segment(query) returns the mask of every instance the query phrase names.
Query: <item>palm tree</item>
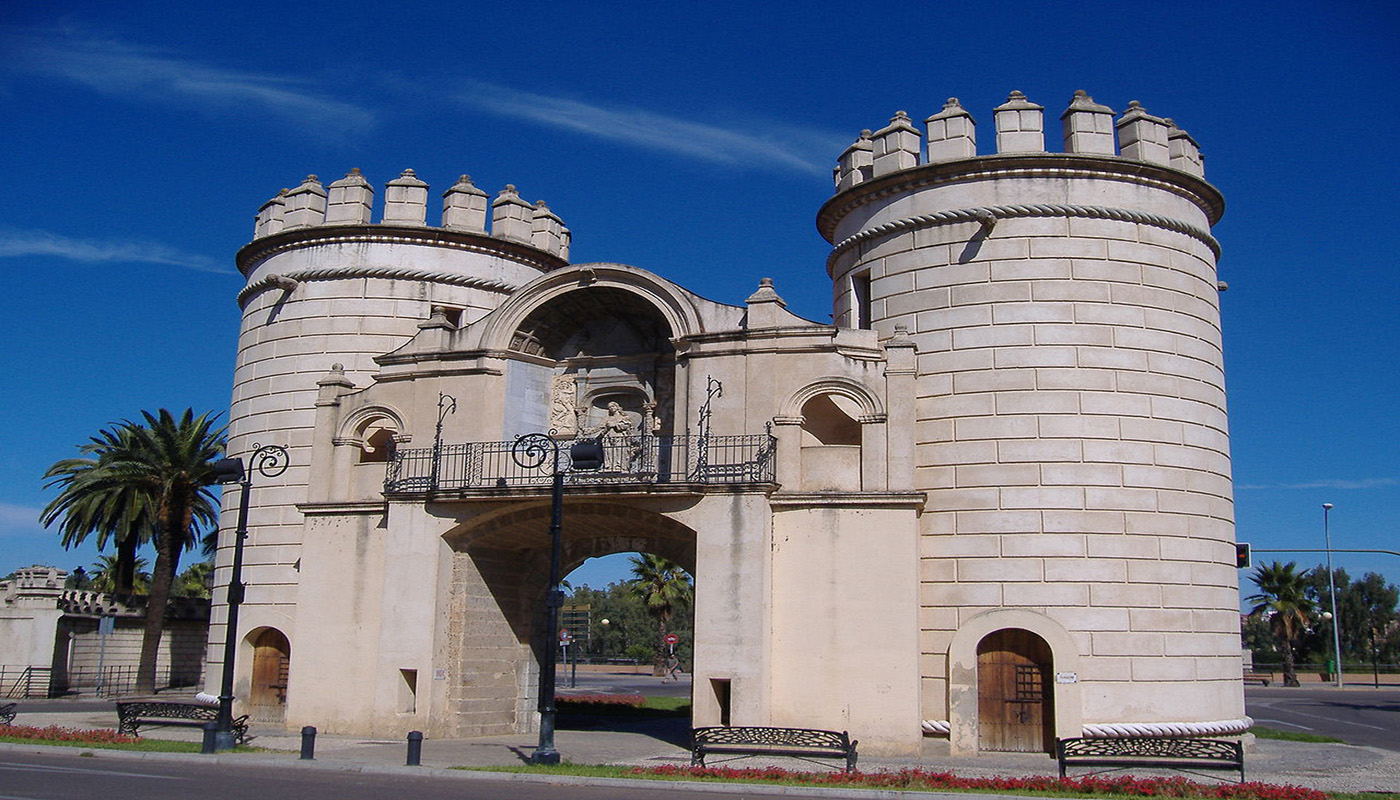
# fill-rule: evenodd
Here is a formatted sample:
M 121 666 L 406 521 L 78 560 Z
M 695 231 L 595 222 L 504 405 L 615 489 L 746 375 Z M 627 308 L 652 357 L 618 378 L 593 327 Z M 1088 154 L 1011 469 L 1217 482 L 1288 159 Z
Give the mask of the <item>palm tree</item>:
M 176 585 L 172 592 L 177 596 L 209 599 L 212 593 L 213 561 L 206 560 L 192 564 L 176 577 Z
M 130 444 L 130 429 L 126 424 L 101 431 L 78 449 L 85 457 L 59 460 L 45 472 L 44 478 L 49 479 L 44 488 L 60 488 L 60 494 L 42 510 L 39 521 L 48 528 L 58 521 L 62 544 L 67 550 L 79 545 L 91 534 L 95 534 L 98 551 L 104 550 L 109 541 L 115 544 L 117 554 L 112 564 L 110 588 L 104 590 L 119 594 L 133 594 L 138 548 L 148 542 L 156 524 L 148 513 L 150 506 L 131 497 L 133 487 L 108 483 L 102 464 Z
M 665 666 L 667 623 L 672 617 L 677 606 L 689 601 L 693 596 L 693 589 L 690 577 L 678 564 L 663 557 L 650 554 L 642 554 L 631 558 L 632 578 L 626 584 L 628 593 L 642 601 L 648 612 L 658 622 L 658 643 L 654 666 L 656 674 L 663 674 Z
M 1317 607 L 1308 592 L 1308 571 L 1296 572 L 1296 563 L 1272 563 L 1258 566 L 1250 578 L 1260 590 L 1246 600 L 1255 604 L 1249 613 L 1267 619 L 1280 643 L 1283 657 L 1283 677 L 1285 686 L 1299 686 L 1295 665 L 1295 646 Z
M 216 522 L 217 502 L 209 487 L 215 483 L 212 463 L 223 455 L 224 429 L 214 429 L 215 418 L 208 413 L 196 417 L 189 408 L 178 418 L 163 408 L 155 415 L 143 411 L 144 424 L 127 421 L 93 439 L 97 446 L 84 451 L 98 457 L 58 462 L 47 473 L 62 491 L 44 512 L 51 520 L 63 516 L 65 529 L 93 531 L 132 529 L 139 523 L 150 525 L 150 539 L 156 550 L 136 684 L 137 692 L 155 692 L 155 668 L 166 609 L 181 553 L 199 542 L 198 528 Z M 69 464 L 73 461 L 91 461 L 86 464 Z
M 108 593 L 117 593 L 122 570 L 126 568 L 117 556 L 103 555 L 92 566 L 86 588 L 93 591 Z M 131 565 L 132 570 L 125 575 L 127 591 L 139 594 L 148 594 L 150 586 L 150 574 L 147 570 L 148 562 L 143 558 L 137 557 Z

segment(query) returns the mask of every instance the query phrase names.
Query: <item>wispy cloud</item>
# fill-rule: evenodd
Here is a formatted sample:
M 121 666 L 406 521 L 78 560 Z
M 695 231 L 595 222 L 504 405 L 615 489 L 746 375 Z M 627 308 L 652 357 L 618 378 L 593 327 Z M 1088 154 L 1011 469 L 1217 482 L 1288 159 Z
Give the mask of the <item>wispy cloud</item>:
M 719 164 L 825 174 L 830 171 L 833 154 L 840 149 L 841 137 L 783 124 L 752 125 L 746 129 L 708 124 L 625 106 L 607 107 L 566 98 L 526 92 L 478 81 L 468 81 L 455 96 L 458 101 L 487 112 L 628 145 L 699 159 Z
M 40 508 L 31 507 L 10 503 L 0 502 L 0 537 L 21 536 L 30 535 L 43 530 L 39 522 Z
M 1345 490 L 1359 490 L 1400 486 L 1400 479 L 1392 478 L 1368 478 L 1356 480 L 1334 479 L 1325 479 L 1307 482 L 1288 484 L 1278 484 L 1236 485 L 1235 489 L 1244 490 L 1259 490 L 1263 489 L 1282 490 L 1332 489 Z
M 0 230 L 0 258 L 30 257 L 34 256 L 51 257 L 89 263 L 144 263 L 174 266 L 205 272 L 232 274 L 234 270 L 206 256 L 183 252 L 161 244 L 139 240 L 111 241 L 81 240 L 42 231 Z
M 170 52 L 138 46 L 109 38 L 86 36 L 68 31 L 27 29 L 5 33 L 6 71 L 43 76 L 74 82 L 105 94 L 168 105 L 193 106 L 244 113 L 265 112 L 296 122 L 335 125 L 342 130 L 367 128 L 375 122 L 372 114 L 362 107 L 326 96 L 305 80 L 208 65 Z

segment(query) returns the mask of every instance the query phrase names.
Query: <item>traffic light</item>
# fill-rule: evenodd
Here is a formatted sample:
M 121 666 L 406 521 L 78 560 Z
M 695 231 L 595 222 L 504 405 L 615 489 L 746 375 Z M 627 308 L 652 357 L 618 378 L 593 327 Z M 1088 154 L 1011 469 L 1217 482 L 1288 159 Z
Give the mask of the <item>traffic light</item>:
M 1236 563 L 1237 569 L 1246 569 L 1251 567 L 1251 556 L 1250 545 L 1247 543 L 1238 543 L 1235 545 L 1236 551 Z

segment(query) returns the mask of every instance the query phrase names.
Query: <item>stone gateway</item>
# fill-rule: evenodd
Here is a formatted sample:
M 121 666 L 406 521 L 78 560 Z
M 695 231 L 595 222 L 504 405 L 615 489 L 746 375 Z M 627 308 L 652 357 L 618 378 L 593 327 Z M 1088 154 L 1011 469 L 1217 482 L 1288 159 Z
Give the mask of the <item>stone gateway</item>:
M 990 750 L 1050 751 L 1055 738 L 1235 734 L 1244 730 L 1233 523 L 1214 225 L 1224 210 L 1192 137 L 1134 102 L 1121 116 L 1078 91 L 1063 114 L 1063 152 L 1046 151 L 1042 108 L 1017 91 L 993 111 L 995 148 L 978 156 L 974 117 L 953 98 L 918 127 L 904 111 L 839 154 L 834 193 L 817 214 L 833 288 L 834 325 L 794 316 L 767 277 L 740 306 L 712 302 L 638 266 L 569 262 L 570 232 L 552 210 L 507 187 L 492 200 L 464 175 L 443 194 L 440 224 L 427 224 L 428 186 L 409 169 L 385 186 L 380 222 L 371 222 L 376 191 L 357 170 L 325 187 L 315 176 L 267 201 L 237 262 L 245 277 L 228 452 L 246 456 L 259 442 L 289 446 L 292 467 L 277 480 L 254 486 L 236 664 L 241 712 L 336 734 L 451 737 L 533 731 L 539 655 L 555 636 L 546 623 L 550 465 L 526 470 L 510 458 L 517 436 L 549 432 L 562 443 L 599 436 L 602 468 L 566 473 L 564 570 L 595 556 L 639 550 L 673 558 L 696 576 L 694 724 L 848 730 L 868 755 L 916 754 L 929 738 L 960 755 Z M 218 589 L 210 640 L 210 688 L 223 660 L 223 588 Z M 224 525 L 217 576 L 228 582 L 232 524 Z

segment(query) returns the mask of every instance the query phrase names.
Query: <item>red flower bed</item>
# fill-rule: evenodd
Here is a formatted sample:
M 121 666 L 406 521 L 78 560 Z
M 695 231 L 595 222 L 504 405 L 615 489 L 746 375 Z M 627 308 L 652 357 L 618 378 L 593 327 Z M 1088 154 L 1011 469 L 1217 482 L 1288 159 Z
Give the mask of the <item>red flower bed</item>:
M 633 694 L 624 695 L 620 694 L 579 694 L 579 695 L 556 696 L 556 707 L 563 709 L 577 706 L 592 705 L 641 707 L 645 702 L 645 696 Z
M 962 778 L 951 773 L 909 769 L 893 772 L 861 773 L 800 773 L 778 768 L 745 768 L 662 766 L 632 769 L 632 774 L 681 778 L 685 777 L 742 780 L 772 780 L 824 786 L 849 786 L 892 789 L 937 790 L 1053 791 L 1087 794 L 1110 794 L 1152 797 L 1195 798 L 1217 798 L 1223 800 L 1327 800 L 1327 793 L 1298 786 L 1280 786 L 1255 782 L 1242 784 L 1201 784 L 1181 778 L 1088 777 L 1062 779 L 1052 776 L 973 778 Z
M 100 729 L 92 730 L 68 728 L 53 725 L 42 728 L 30 726 L 0 725 L 0 737 L 5 737 L 39 741 L 55 741 L 100 744 L 130 744 L 142 741 L 137 737 L 124 735 L 110 729 Z

